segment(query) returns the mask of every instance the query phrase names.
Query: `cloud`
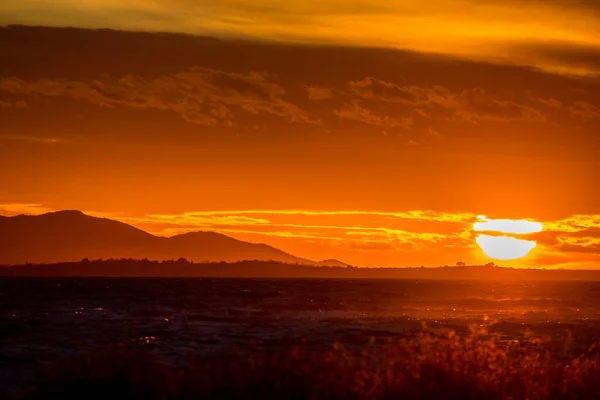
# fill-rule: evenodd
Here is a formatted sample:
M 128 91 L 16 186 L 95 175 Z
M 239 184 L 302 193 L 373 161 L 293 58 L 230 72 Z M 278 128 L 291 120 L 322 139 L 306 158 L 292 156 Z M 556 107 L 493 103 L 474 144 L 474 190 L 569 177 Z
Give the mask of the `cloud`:
M 145 79 L 136 75 L 126 75 L 114 80 L 109 79 L 86 81 L 55 79 L 25 80 L 13 77 L 0 79 L 0 91 L 25 95 L 66 96 L 78 101 L 85 101 L 103 107 L 111 108 L 120 105 L 138 109 L 154 109 L 175 112 L 188 122 L 205 125 L 220 125 L 231 126 L 240 114 L 253 115 L 266 114 L 284 118 L 292 123 L 318 124 L 322 123 L 297 106 L 284 99 L 286 90 L 277 84 L 270 81 L 267 74 L 252 72 L 244 74 L 197 67 L 192 67 L 187 71 Z
M 0 24 L 20 24 L 123 29 L 141 31 L 162 31 L 277 40 L 282 42 L 330 44 L 396 48 L 501 63 L 533 66 L 548 71 L 571 74 L 593 75 L 598 73 L 597 53 L 600 46 L 600 18 L 597 2 L 580 0 L 572 1 L 559 0 L 541 1 L 492 0 L 483 2 L 472 0 L 433 0 L 424 4 L 408 0 L 355 0 L 343 2 L 332 0 L 304 2 L 277 2 L 266 0 L 247 2 L 228 0 L 207 3 L 190 0 L 166 0 L 120 2 L 112 0 L 90 0 L 83 2 L 75 0 L 21 0 L 17 2 L 3 2 L 0 6 Z
M 458 118 L 473 122 L 482 121 L 504 122 L 511 121 L 527 121 L 546 122 L 546 115 L 538 109 L 512 101 L 500 100 L 493 97 L 481 89 L 465 90 L 456 97 L 456 102 L 461 105 L 456 108 L 455 112 Z
M 553 98 L 546 99 L 540 98 L 538 98 L 537 101 L 542 104 L 552 109 L 561 109 L 563 108 L 563 104 L 559 101 Z
M 37 143 L 53 144 L 70 142 L 68 140 L 63 138 L 45 137 L 30 136 L 10 135 L 4 135 L 0 134 L 0 141 L 21 141 Z
M 27 108 L 27 106 L 28 106 L 26 102 L 21 100 L 13 101 L 4 100 L 0 100 L 0 109 L 19 108 Z
M 364 245 L 373 249 L 380 248 L 412 249 L 418 251 L 431 248 L 442 247 L 468 248 L 469 237 L 465 236 L 458 221 L 472 217 L 466 215 L 437 213 L 426 211 L 416 211 L 405 213 L 398 213 L 351 211 L 258 210 L 248 211 L 189 212 L 171 215 L 166 214 L 148 215 L 137 218 L 119 218 L 124 222 L 130 223 L 161 235 L 169 235 L 198 230 L 209 230 L 229 234 L 249 234 L 274 238 L 291 238 L 332 242 L 348 247 L 358 248 Z M 429 231 L 436 223 L 438 228 L 451 224 L 458 224 L 456 228 L 448 232 L 437 232 Z M 426 226 L 417 227 L 423 221 Z M 418 224 L 411 227 L 411 222 Z
M 579 100 L 575 100 L 571 102 L 560 101 L 554 98 L 535 98 L 534 100 L 544 108 L 543 113 L 546 115 L 551 116 L 551 122 L 558 123 L 563 123 L 569 120 L 573 123 L 580 125 L 593 124 L 600 120 L 600 107 L 587 101 Z
M 355 81 L 349 81 L 347 84 L 351 92 L 358 97 L 365 99 L 369 99 L 380 100 L 388 102 L 396 102 L 410 104 L 416 103 L 419 99 L 420 94 L 418 89 L 415 93 L 415 87 L 400 86 L 394 83 L 388 82 L 371 77 L 366 77 L 361 80 Z
M 546 222 L 544 224 L 544 230 L 549 231 L 572 233 L 574 233 L 590 229 L 600 228 L 600 214 L 585 215 L 577 214 L 556 221 Z
M 512 45 L 513 50 L 516 57 L 532 57 L 538 60 L 540 69 L 553 73 L 580 76 L 600 76 L 600 48 L 597 43 L 595 44 L 584 41 L 577 43 L 561 40 L 559 37 L 556 41 L 538 40 L 526 43 L 514 41 Z M 600 13 L 596 17 L 600 19 Z
M 439 132 L 434 129 L 430 127 L 427 132 L 427 136 L 431 137 L 432 138 L 440 140 L 445 138 L 439 133 Z
M 412 129 L 413 121 L 413 117 L 393 117 L 386 115 L 380 115 L 370 110 L 359 105 L 358 102 L 355 101 L 350 104 L 346 104 L 341 108 L 334 111 L 335 115 L 342 119 L 346 119 L 353 120 L 376 126 L 383 129 L 396 128 L 402 128 L 408 130 Z
M 574 215 L 567 218 L 555 221 L 543 222 L 544 230 L 530 236 L 541 244 L 555 252 L 572 253 L 587 253 L 600 255 L 600 215 Z
M 8 216 L 24 214 L 33 215 L 37 215 L 47 213 L 55 210 L 48 207 L 44 206 L 40 204 L 30 203 L 6 203 L 4 204 L 0 204 L 0 215 Z
M 308 97 L 311 100 L 323 100 L 332 99 L 333 97 L 333 93 L 332 89 L 322 87 L 312 86 L 307 86 L 306 89 Z
M 387 103 L 395 103 L 412 107 L 411 111 L 424 118 L 440 118 L 453 119 L 476 123 L 483 121 L 503 122 L 522 121 L 531 121 L 546 122 L 546 115 L 540 110 L 530 106 L 512 101 L 497 99 L 485 91 L 477 88 L 455 92 L 443 86 L 419 86 L 409 85 L 403 86 L 371 77 L 367 77 L 360 80 L 347 82 L 350 91 L 356 98 Z
M 566 254 L 572 253 L 576 254 L 580 253 L 600 255 L 600 231 L 596 228 L 575 233 L 571 232 L 560 232 L 552 231 L 544 232 L 531 236 L 540 244 L 544 246 L 552 252 Z
M 585 122 L 596 121 L 600 121 L 600 108 L 594 105 L 584 101 L 578 101 L 568 108 L 570 115 L 574 118 L 579 119 Z

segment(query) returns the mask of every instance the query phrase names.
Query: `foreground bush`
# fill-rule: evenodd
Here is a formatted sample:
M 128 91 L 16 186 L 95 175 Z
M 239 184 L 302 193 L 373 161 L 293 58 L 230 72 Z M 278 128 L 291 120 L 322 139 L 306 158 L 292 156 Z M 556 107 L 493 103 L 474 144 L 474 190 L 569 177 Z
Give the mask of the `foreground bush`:
M 189 361 L 185 367 L 169 366 L 142 349 L 122 349 L 84 356 L 60 362 L 43 374 L 30 390 L 29 399 L 282 399 L 581 399 L 600 399 L 600 356 L 593 347 L 581 356 L 566 356 L 548 341 L 536 340 L 500 344 L 495 338 L 473 334 L 461 339 L 451 332 L 444 335 L 421 333 L 414 337 L 381 344 L 371 342 L 358 351 L 347 351 L 338 343 L 326 350 L 296 348 L 252 356 L 202 357 Z

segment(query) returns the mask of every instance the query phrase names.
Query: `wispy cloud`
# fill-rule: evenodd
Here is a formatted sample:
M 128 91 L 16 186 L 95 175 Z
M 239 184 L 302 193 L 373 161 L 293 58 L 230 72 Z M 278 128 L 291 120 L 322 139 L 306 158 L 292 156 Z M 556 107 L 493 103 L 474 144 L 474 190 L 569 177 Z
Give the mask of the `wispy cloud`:
M 567 232 L 567 233 L 574 232 L 578 232 L 589 229 L 600 229 L 600 214 L 583 215 L 579 214 L 555 221 L 547 222 L 544 225 L 546 230 L 550 231 Z
M 64 138 L 46 137 L 29 136 L 17 135 L 6 135 L 0 134 L 0 141 L 21 141 L 37 143 L 50 144 L 65 143 L 70 141 Z
M 37 215 L 55 211 L 51 208 L 47 207 L 40 204 L 30 203 L 6 203 L 4 204 L 0 204 L 0 215 L 8 216 L 24 214 L 29 215 Z

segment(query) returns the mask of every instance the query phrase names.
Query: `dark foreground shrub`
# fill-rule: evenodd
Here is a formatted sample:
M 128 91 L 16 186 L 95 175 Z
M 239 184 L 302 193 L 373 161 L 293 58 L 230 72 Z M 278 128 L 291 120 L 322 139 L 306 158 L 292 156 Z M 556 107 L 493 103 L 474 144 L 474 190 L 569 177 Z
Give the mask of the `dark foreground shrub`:
M 29 399 L 133 399 L 217 399 L 316 399 L 462 399 L 600 399 L 600 357 L 592 347 L 586 354 L 575 357 L 559 357 L 551 351 L 550 343 L 538 340 L 500 344 L 493 338 L 474 335 L 460 339 L 451 332 L 442 336 L 422 333 L 413 338 L 379 344 L 371 343 L 358 351 L 346 351 L 339 343 L 326 350 L 295 348 L 250 356 L 199 357 L 186 363 L 185 367 L 169 366 L 148 353 L 137 349 L 112 350 L 60 362 L 44 373 L 31 389 Z

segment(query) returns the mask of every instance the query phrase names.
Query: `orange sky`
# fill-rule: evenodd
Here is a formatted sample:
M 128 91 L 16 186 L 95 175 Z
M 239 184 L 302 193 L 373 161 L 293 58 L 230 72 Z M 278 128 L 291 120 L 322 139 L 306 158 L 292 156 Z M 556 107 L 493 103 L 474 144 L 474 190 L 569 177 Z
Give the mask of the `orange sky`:
M 600 191 L 596 189 L 600 168 L 599 6 L 582 0 L 567 9 L 563 1 L 518 3 L 531 16 L 515 16 L 510 2 L 486 3 L 439 1 L 429 11 L 400 2 L 291 2 L 283 8 L 278 2 L 223 1 L 204 10 L 187 1 L 112 2 L 60 0 L 56 2 L 26 1 L 0 6 L 0 23 L 16 23 L 120 28 L 124 31 L 19 27 L 0 28 L 0 216 L 70 208 L 119 219 L 153 233 L 170 235 L 191 230 L 216 230 L 244 240 L 268 243 L 296 255 L 314 259 L 336 258 L 363 266 L 436 265 L 491 261 L 477 246 L 473 225 L 481 214 L 493 219 L 526 219 L 542 223 L 543 230 L 517 236 L 538 242 L 528 256 L 502 265 L 577 268 L 600 268 Z M 252 41 L 170 34 L 125 32 L 131 29 L 176 31 L 217 36 L 268 39 Z M 566 24 L 560 15 L 579 20 L 579 24 Z M 203 14 L 204 22 L 189 16 Z

